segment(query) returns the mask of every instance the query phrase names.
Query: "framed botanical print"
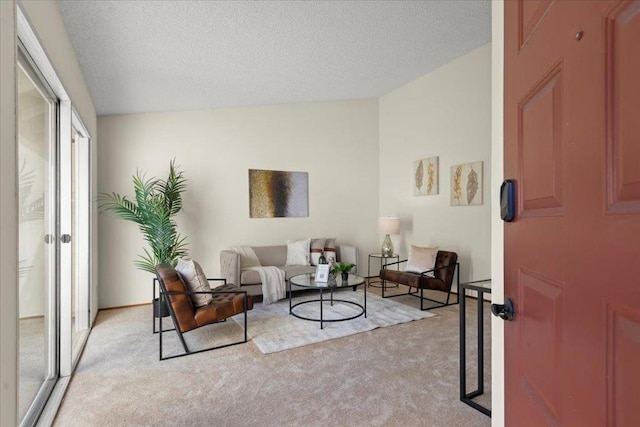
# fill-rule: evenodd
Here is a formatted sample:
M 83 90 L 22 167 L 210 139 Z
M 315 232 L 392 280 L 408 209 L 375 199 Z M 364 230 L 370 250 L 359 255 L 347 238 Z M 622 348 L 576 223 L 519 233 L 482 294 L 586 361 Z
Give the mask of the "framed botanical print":
M 438 184 L 438 165 L 439 157 L 434 157 L 418 160 L 414 162 L 413 169 L 413 195 L 416 196 L 435 195 L 439 193 Z

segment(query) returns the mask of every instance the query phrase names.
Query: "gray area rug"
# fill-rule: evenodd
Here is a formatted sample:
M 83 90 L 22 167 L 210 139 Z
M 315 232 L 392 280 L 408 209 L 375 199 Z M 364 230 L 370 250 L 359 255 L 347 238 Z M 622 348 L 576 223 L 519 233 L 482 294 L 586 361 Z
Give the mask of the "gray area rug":
M 390 299 L 384 299 L 372 293 L 367 293 L 367 317 L 362 316 L 354 319 L 338 322 L 325 322 L 323 330 L 319 327 L 321 323 L 297 318 L 289 314 L 289 299 L 282 300 L 274 304 L 266 305 L 259 303 L 254 304 L 254 308 L 248 314 L 248 334 L 251 340 L 263 354 L 267 354 L 347 336 L 388 326 L 400 324 L 435 316 L 435 314 L 417 309 Z M 332 307 L 326 300 L 323 306 L 323 318 L 328 320 L 355 316 L 361 312 L 360 308 L 351 304 L 337 301 Z M 319 318 L 320 302 L 299 305 L 293 310 L 297 314 L 311 318 Z M 334 298 L 363 304 L 363 291 L 342 290 L 334 294 Z M 299 296 L 294 295 L 293 304 L 319 298 L 318 294 Z M 243 315 L 233 317 L 239 325 L 243 326 Z M 329 299 L 329 294 L 325 293 L 324 300 Z

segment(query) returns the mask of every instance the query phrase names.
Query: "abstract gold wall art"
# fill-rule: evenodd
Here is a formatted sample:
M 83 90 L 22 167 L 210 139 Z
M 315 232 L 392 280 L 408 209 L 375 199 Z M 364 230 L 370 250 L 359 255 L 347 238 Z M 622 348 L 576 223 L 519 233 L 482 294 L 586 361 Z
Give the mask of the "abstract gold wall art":
M 293 172 L 249 169 L 250 218 L 299 217 L 308 217 L 308 172 Z
M 477 161 L 477 162 L 455 165 L 451 167 L 451 192 L 450 205 L 454 206 L 479 205 L 483 204 L 482 196 L 483 174 L 483 161 Z
M 413 170 L 413 192 L 414 196 L 434 195 L 438 194 L 438 177 L 439 173 L 438 168 L 438 156 L 414 161 Z

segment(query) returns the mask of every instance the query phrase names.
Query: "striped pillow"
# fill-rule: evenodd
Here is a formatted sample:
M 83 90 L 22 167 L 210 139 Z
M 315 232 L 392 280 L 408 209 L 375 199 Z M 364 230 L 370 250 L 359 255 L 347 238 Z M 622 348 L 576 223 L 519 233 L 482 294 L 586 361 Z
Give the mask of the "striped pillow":
M 332 257 L 333 261 L 337 261 L 336 248 L 336 238 L 329 238 L 325 240 L 324 247 L 325 257 L 329 263 Z
M 317 238 L 315 239 L 311 239 L 310 248 L 310 255 L 311 265 L 317 266 L 320 257 L 324 249 L 326 239 L 322 238 L 322 239 Z

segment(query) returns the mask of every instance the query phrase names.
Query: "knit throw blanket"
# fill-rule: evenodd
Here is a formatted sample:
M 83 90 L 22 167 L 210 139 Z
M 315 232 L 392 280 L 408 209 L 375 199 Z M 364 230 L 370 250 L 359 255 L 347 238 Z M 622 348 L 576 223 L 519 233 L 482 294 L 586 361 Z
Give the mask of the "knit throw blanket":
M 259 267 L 250 267 L 251 270 L 256 270 L 259 274 L 261 278 L 263 298 L 263 305 L 271 304 L 286 297 L 285 272 L 277 267 L 273 266 L 261 266 Z
M 240 268 L 242 269 L 259 266 L 261 265 L 259 260 L 253 249 L 249 246 L 233 246 L 229 249 L 239 254 L 240 254 Z
M 240 259 L 241 269 L 249 269 L 257 271 L 261 277 L 263 298 L 263 305 L 271 304 L 286 297 L 286 293 L 285 272 L 278 268 L 271 266 L 261 266 L 258 258 L 253 249 L 248 246 L 234 246 L 230 249 L 240 254 Z

